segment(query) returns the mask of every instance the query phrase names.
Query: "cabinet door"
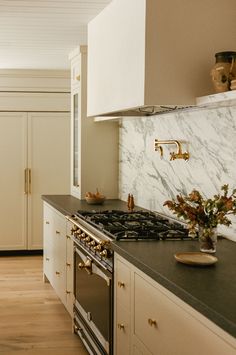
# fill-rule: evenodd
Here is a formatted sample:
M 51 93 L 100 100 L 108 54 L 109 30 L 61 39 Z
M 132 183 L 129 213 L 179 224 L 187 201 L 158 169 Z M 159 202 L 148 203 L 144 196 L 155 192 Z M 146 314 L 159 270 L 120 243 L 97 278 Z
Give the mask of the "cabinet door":
M 0 250 L 9 250 L 26 249 L 26 235 L 27 229 L 26 225 L 27 221 L 27 201 L 24 171 L 26 168 L 26 160 L 27 156 L 26 151 L 27 144 L 26 129 L 26 114 L 14 112 L 10 113 L 0 113 L 0 153 L 1 175 L 0 194 L 1 198 L 0 211 Z
M 42 225 L 42 204 L 41 195 L 46 194 L 68 194 L 70 190 L 70 116 L 66 113 L 32 113 L 28 115 L 28 168 L 30 169 L 31 179 L 28 207 L 28 249 L 42 249 L 43 234 Z
M 69 222 L 67 222 L 66 244 L 66 307 L 71 316 L 73 315 L 73 303 L 74 299 L 73 284 L 73 274 L 74 276 L 73 269 L 74 269 L 73 262 L 73 242 L 71 238 L 71 234 L 72 224 Z

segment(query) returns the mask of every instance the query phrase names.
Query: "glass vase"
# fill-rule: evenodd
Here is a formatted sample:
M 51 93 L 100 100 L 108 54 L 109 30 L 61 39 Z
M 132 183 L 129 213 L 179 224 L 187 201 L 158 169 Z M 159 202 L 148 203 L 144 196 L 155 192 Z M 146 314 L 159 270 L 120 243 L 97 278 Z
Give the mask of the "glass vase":
M 217 228 L 201 227 L 199 227 L 199 236 L 200 250 L 201 252 L 210 253 L 214 253 L 216 252 L 217 236 Z

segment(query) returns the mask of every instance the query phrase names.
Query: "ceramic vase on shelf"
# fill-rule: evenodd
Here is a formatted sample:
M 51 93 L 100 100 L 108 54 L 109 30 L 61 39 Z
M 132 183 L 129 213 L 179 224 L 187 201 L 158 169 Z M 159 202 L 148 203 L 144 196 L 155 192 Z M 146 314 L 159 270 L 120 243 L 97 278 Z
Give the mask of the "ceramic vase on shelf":
M 231 90 L 231 81 L 235 79 L 236 79 L 236 52 L 231 51 L 228 51 L 224 52 L 220 52 L 215 54 L 216 63 L 215 64 L 211 71 L 211 75 L 215 93 L 219 93 L 224 92 Z
M 214 253 L 216 252 L 217 236 L 217 228 L 205 227 L 200 226 L 199 229 L 198 233 L 200 246 L 200 250 L 201 252 L 210 253 Z

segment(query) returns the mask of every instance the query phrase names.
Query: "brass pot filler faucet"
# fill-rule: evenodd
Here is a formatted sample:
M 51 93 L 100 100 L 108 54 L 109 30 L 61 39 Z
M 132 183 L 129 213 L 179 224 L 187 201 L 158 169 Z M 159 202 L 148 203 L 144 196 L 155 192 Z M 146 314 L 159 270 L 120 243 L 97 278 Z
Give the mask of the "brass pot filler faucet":
M 159 151 L 160 153 L 161 159 L 163 156 L 163 149 L 162 145 L 167 144 L 175 144 L 177 149 L 177 151 L 175 152 L 170 152 L 170 161 L 174 160 L 179 159 L 189 160 L 190 155 L 187 151 L 183 153 L 182 150 L 181 143 L 177 140 L 159 140 L 155 139 L 155 151 Z

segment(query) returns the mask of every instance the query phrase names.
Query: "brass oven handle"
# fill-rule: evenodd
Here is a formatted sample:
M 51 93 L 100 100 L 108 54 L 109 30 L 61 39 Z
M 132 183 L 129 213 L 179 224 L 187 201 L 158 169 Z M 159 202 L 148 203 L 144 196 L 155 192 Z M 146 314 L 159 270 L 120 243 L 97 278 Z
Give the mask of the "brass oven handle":
M 92 261 L 88 259 L 83 263 L 81 261 L 78 265 L 78 269 L 82 270 L 84 269 L 90 274 L 92 274 Z

